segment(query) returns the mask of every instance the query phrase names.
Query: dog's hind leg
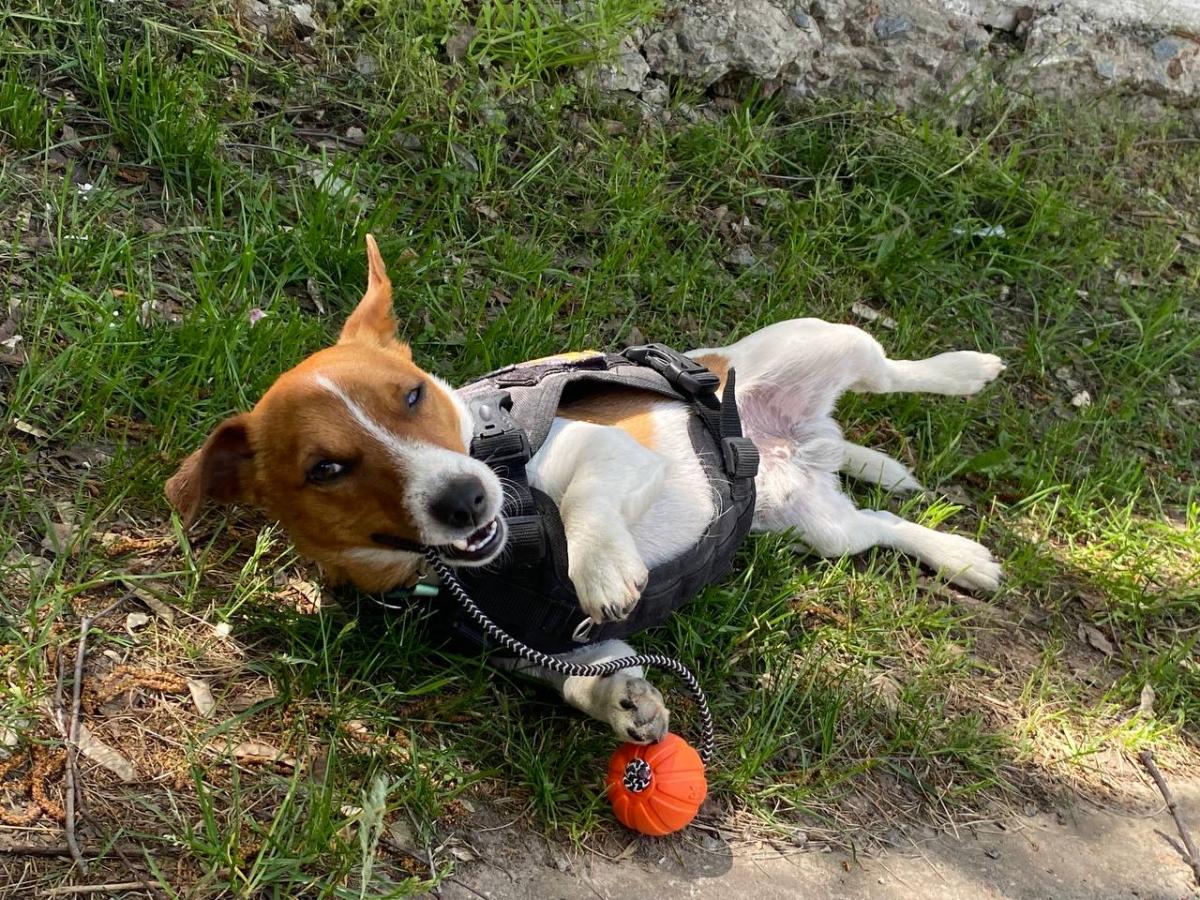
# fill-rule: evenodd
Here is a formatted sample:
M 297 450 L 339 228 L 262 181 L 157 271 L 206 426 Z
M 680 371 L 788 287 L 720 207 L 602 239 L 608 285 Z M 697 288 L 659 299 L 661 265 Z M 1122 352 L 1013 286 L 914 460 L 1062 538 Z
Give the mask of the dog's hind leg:
M 639 667 L 623 669 L 608 677 L 589 677 L 565 676 L 523 660 L 510 658 L 496 661 L 502 668 L 549 684 L 559 691 L 567 702 L 595 719 L 609 724 L 621 740 L 639 743 L 650 743 L 661 739 L 669 727 L 669 714 L 661 694 L 644 676 L 644 671 Z M 561 661 L 579 664 L 595 664 L 635 655 L 635 651 L 621 640 L 607 640 L 557 656 Z
M 839 396 L 847 390 L 872 393 L 920 392 L 950 395 L 970 395 L 979 391 L 1005 368 L 997 356 L 971 351 L 955 351 L 920 360 L 890 360 L 879 343 L 860 328 L 813 319 L 798 319 L 780 322 L 753 333 L 725 348 L 693 350 L 689 355 L 719 371 L 736 368 L 740 392 L 769 388 L 784 392 L 795 422 L 830 414 Z
M 808 468 L 799 459 L 781 464 L 759 488 L 764 493 L 756 510 L 755 529 L 778 531 L 793 529 L 804 547 L 822 556 L 835 558 L 859 553 L 876 546 L 893 548 L 916 558 L 953 583 L 970 589 L 988 592 L 998 589 L 1001 569 L 988 550 L 977 542 L 962 536 L 942 533 L 907 521 L 889 512 L 858 509 L 840 490 L 836 473 Z
M 923 487 L 906 467 L 879 451 L 844 441 L 842 445 L 843 457 L 840 466 L 840 471 L 858 480 L 879 485 L 888 490 L 902 493 L 921 491 Z

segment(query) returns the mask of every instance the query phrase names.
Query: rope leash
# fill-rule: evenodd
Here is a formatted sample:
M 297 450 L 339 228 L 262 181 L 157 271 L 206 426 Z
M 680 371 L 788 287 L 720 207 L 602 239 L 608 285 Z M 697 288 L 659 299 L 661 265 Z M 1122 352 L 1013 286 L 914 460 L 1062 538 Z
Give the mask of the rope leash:
M 566 662 L 532 648 L 504 632 L 472 600 L 449 567 L 441 559 L 433 548 L 426 548 L 424 557 L 441 580 L 442 584 L 475 622 L 491 638 L 517 656 L 558 674 L 570 677 L 602 677 L 611 675 L 623 669 L 638 666 L 659 668 L 673 673 L 683 682 L 693 697 L 699 710 L 701 729 L 701 740 L 698 753 L 702 762 L 707 766 L 714 749 L 714 725 L 706 697 L 699 683 L 690 670 L 676 660 L 660 654 L 635 655 L 597 664 L 580 665 Z

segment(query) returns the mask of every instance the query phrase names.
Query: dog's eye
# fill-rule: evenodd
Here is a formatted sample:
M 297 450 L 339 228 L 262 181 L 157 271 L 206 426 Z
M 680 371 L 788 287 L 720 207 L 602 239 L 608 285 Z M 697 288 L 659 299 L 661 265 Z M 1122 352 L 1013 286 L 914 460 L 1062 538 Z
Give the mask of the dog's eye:
M 326 484 L 335 480 L 347 473 L 350 469 L 347 464 L 331 460 L 322 460 L 311 466 L 306 475 L 307 482 L 314 484 Z
M 423 384 L 419 384 L 407 393 L 406 398 L 406 403 L 409 410 L 413 409 L 418 405 L 422 398 L 423 394 Z

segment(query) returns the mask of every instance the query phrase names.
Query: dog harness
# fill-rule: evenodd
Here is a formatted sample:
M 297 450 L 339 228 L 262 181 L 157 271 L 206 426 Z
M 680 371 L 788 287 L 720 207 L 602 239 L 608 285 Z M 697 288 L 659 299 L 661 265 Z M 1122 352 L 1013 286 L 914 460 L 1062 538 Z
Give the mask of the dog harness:
M 474 418 L 470 455 L 488 465 L 503 482 L 505 499 L 502 512 L 509 533 L 501 558 L 486 567 L 457 567 L 453 571 L 477 605 L 505 632 L 542 653 L 559 653 L 607 639 L 621 638 L 658 624 L 726 572 L 752 524 L 759 454 L 753 443 L 743 436 L 735 398 L 735 372 L 729 370 L 723 395 L 718 399 L 719 378 L 707 368 L 659 343 L 629 348 L 619 354 L 591 353 L 547 358 L 500 369 L 458 390 Z M 528 483 L 526 466 L 543 445 L 561 405 L 611 387 L 639 389 L 684 402 L 690 407 L 689 430 L 693 448 L 709 481 L 714 499 L 714 516 L 697 543 L 681 555 L 653 568 L 639 601 L 625 620 L 597 624 L 582 611 L 568 573 L 568 548 L 558 507 L 549 497 Z M 495 641 L 458 604 L 438 603 L 438 616 L 453 634 L 477 646 L 492 647 Z M 413 588 L 401 588 L 379 599 L 386 606 L 400 594 L 412 596 Z

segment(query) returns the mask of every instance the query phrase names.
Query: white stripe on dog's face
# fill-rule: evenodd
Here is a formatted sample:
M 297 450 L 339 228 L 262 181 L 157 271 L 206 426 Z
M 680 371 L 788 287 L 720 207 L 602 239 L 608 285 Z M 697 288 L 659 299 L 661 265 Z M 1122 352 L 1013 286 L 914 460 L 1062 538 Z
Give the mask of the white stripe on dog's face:
M 489 467 L 465 454 L 439 447 L 416 438 L 396 434 L 373 417 L 338 384 L 324 373 L 317 373 L 314 380 L 324 390 L 338 399 L 362 432 L 384 449 L 395 468 L 397 482 L 404 484 L 404 501 L 412 520 L 419 530 L 421 543 L 433 545 L 445 545 L 463 537 L 463 530 L 449 528 L 436 521 L 430 514 L 430 506 L 448 484 L 458 477 L 473 476 L 483 484 L 485 497 L 484 520 L 494 519 L 499 513 L 503 500 L 502 490 L 498 479 Z M 465 443 L 469 441 L 471 432 L 469 415 L 457 395 L 438 379 L 430 379 L 438 382 L 459 409 L 460 421 L 464 422 Z

